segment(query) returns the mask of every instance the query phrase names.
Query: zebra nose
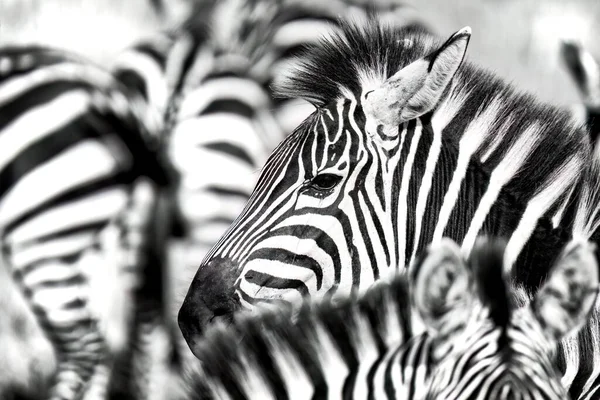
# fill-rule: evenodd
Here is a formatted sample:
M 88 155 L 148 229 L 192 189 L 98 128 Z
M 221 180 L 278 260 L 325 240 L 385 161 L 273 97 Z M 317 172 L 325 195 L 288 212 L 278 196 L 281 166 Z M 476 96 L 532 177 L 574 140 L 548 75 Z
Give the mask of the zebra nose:
M 229 262 L 218 260 L 211 260 L 210 262 L 200 267 L 192 282 L 178 314 L 178 323 L 181 331 L 192 353 L 202 338 L 207 326 L 217 321 L 228 323 L 232 321 L 233 315 L 240 307 L 239 299 L 235 294 L 235 267 Z

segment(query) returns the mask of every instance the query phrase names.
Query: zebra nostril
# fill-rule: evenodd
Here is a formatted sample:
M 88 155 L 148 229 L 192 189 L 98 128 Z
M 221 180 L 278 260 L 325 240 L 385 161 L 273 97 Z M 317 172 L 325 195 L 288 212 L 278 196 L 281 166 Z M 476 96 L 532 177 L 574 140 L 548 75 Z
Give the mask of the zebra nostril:
M 248 281 L 255 281 L 257 278 L 257 274 L 252 271 L 248 271 L 245 275 L 244 278 Z

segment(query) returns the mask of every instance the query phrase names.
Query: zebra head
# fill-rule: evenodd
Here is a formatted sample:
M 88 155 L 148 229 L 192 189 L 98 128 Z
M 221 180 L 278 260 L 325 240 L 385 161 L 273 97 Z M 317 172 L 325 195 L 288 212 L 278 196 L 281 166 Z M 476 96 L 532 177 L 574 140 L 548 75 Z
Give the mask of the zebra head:
M 405 246 L 406 205 L 399 204 L 399 197 L 408 198 L 408 185 L 400 189 L 402 179 L 408 180 L 416 155 L 415 150 L 401 144 L 432 130 L 430 112 L 441 99 L 462 62 L 471 35 L 468 28 L 458 31 L 440 46 L 429 34 L 418 31 L 394 31 L 377 28 L 372 33 L 379 36 L 373 41 L 382 47 L 389 42 L 399 45 L 394 56 L 369 61 L 369 52 L 363 55 L 365 65 L 382 66 L 380 71 L 355 71 L 363 86 L 352 91 L 325 80 L 309 84 L 323 85 L 321 98 L 311 97 L 317 109 L 275 149 L 263 168 L 255 188 L 244 210 L 223 237 L 206 257 L 193 281 L 179 314 L 180 327 L 190 346 L 200 336 L 205 325 L 216 317 L 228 317 L 241 304 L 250 309 L 255 302 L 284 301 L 295 303 L 303 296 L 331 294 L 335 291 L 348 292 L 354 287 L 367 287 L 385 273 L 407 263 L 406 254 L 413 256 L 413 247 Z M 342 63 L 333 47 L 344 43 L 340 37 L 339 41 L 322 43 L 321 56 L 333 67 Z M 314 71 L 304 71 L 307 77 L 289 86 L 298 87 L 298 82 L 307 84 Z M 354 35 L 361 35 L 359 26 L 348 26 L 346 30 L 357 30 Z M 388 70 L 397 72 L 388 78 Z M 289 97 L 307 97 L 298 93 Z M 416 168 L 424 167 L 419 159 Z
M 574 335 L 587 321 L 598 294 L 598 264 L 595 252 L 596 245 L 583 240 L 574 240 L 567 244 L 552 267 L 547 280 L 532 299 L 502 276 L 502 261 L 505 247 L 497 242 L 480 240 L 466 262 L 461 259 L 460 249 L 454 244 L 446 245 L 446 250 L 429 251 L 413 280 L 413 303 L 424 321 L 431 344 L 432 373 L 429 381 L 426 399 L 509 399 L 513 398 L 532 399 L 568 399 L 557 365 L 556 349 L 562 338 L 571 341 L 583 340 Z M 569 346 L 565 345 L 565 359 L 570 358 L 568 352 Z

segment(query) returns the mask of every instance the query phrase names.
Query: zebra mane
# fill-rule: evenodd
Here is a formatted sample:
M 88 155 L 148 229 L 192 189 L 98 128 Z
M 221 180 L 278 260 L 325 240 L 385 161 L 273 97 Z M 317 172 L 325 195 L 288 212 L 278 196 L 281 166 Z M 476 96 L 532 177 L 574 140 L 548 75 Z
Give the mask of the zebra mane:
M 473 272 L 475 283 L 480 300 L 489 310 L 489 315 L 495 325 L 502 328 L 506 328 L 510 321 L 510 316 L 515 303 L 519 303 L 521 299 L 515 298 L 508 293 L 510 289 L 508 283 L 503 275 L 503 263 L 506 241 L 498 239 L 491 240 L 487 239 L 481 240 L 480 238 L 476 243 L 468 260 L 471 271 Z
M 218 391 L 220 385 L 241 393 L 261 393 L 278 394 L 285 390 L 284 382 L 290 382 L 290 377 L 285 372 L 295 374 L 302 369 L 293 366 L 303 365 L 309 376 L 294 376 L 292 380 L 300 383 L 309 380 L 316 383 L 326 375 L 328 364 L 335 361 L 330 359 L 332 353 L 338 353 L 348 366 L 356 364 L 355 349 L 363 349 L 380 353 L 391 346 L 400 344 L 412 336 L 409 291 L 405 274 L 399 274 L 386 283 L 376 283 L 363 295 L 359 296 L 355 293 L 338 301 L 327 300 L 305 303 L 300 310 L 294 323 L 292 312 L 289 308 L 270 309 L 238 316 L 231 326 L 217 324 L 208 330 L 196 356 L 202 361 L 202 370 L 207 381 L 196 383 L 195 390 L 204 395 L 207 389 L 204 385 L 208 382 L 211 388 Z M 273 387 L 263 387 L 269 381 Z M 266 373 L 271 379 L 262 379 Z
M 358 99 L 364 91 L 377 88 L 388 78 L 402 68 L 428 54 L 439 47 L 443 41 L 425 29 L 415 26 L 396 28 L 379 23 L 374 18 L 363 23 L 339 21 L 341 29 L 306 49 L 295 61 L 292 68 L 288 69 L 285 75 L 274 82 L 273 88 L 276 96 L 284 98 L 301 98 L 320 108 L 346 95 L 349 91 Z M 453 103 L 447 106 L 454 109 L 450 124 L 460 130 L 476 119 L 485 119 L 485 110 L 491 108 L 494 115 L 493 122 L 483 121 L 502 138 L 506 145 L 532 126 L 537 137 L 550 139 L 539 148 L 546 154 L 558 151 L 573 154 L 575 149 L 580 149 L 585 141 L 583 129 L 573 120 L 568 111 L 539 101 L 532 95 L 520 92 L 489 71 L 465 61 L 459 69 L 447 97 Z M 461 114 L 457 116 L 455 110 L 461 108 Z

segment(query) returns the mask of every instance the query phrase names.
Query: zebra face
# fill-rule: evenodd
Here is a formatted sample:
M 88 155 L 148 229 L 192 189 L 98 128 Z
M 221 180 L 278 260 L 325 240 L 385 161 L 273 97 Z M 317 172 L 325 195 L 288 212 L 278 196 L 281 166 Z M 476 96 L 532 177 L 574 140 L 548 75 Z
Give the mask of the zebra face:
M 355 102 L 341 100 L 330 107 L 319 110 L 312 115 L 275 150 L 263 168 L 254 191 L 241 214 L 225 236 L 207 257 L 194 279 L 180 313 L 180 321 L 201 319 L 191 327 L 185 322 L 180 324 L 185 337 L 196 337 L 201 334 L 201 328 L 217 314 L 214 310 L 231 310 L 234 303 L 251 309 L 256 302 L 282 301 L 296 303 L 304 296 L 328 293 L 341 287 L 346 290 L 359 283 L 362 277 L 372 283 L 373 275 L 361 277 L 359 265 L 363 257 L 363 270 L 368 266 L 368 254 L 359 252 L 355 244 L 367 238 L 353 234 L 356 207 L 373 207 L 363 202 L 370 195 L 365 192 L 375 186 L 380 196 L 385 197 L 384 190 L 390 190 L 393 183 L 382 176 L 384 166 L 374 147 L 366 150 L 362 144 L 367 140 L 364 132 L 357 127 L 364 126 L 364 115 Z M 355 129 L 342 125 L 352 118 Z M 339 267 L 343 265 L 353 265 L 351 270 Z M 235 288 L 235 301 L 229 301 Z M 381 265 L 389 264 L 389 260 L 383 260 Z
M 446 249 L 425 260 L 415 280 L 414 300 L 432 339 L 432 370 L 427 399 L 510 399 L 514 398 L 533 399 L 564 399 L 569 397 L 561 383 L 561 376 L 554 358 L 557 344 L 565 336 L 579 329 L 587 320 L 596 298 L 598 289 L 598 264 L 594 254 L 594 245 L 584 242 L 572 242 L 564 250 L 552 270 L 547 281 L 531 302 L 519 307 L 509 297 L 506 290 L 511 289 L 500 274 L 504 247 L 484 249 L 488 244 L 479 242 L 472 258 L 466 263 L 462 263 L 459 248 L 447 244 Z
M 412 53 L 404 57 L 400 70 L 391 77 L 381 77 L 377 85 L 372 82 L 377 79 L 367 73 L 360 76 L 361 87 L 355 91 L 344 90 L 332 95 L 274 150 L 263 169 L 253 192 L 243 211 L 202 263 L 179 313 L 179 324 L 186 338 L 198 337 L 207 323 L 224 310 L 233 310 L 225 304 L 237 303 L 250 310 L 258 303 L 282 301 L 297 305 L 304 296 L 345 295 L 354 288 L 366 288 L 382 276 L 410 263 L 417 252 L 420 241 L 408 237 L 407 232 L 414 230 L 412 224 L 421 224 L 421 217 L 410 218 L 417 189 L 408 187 L 412 170 L 425 171 L 426 147 L 418 151 L 420 137 L 433 138 L 432 112 L 462 62 L 470 35 L 469 28 L 464 28 L 435 50 L 429 42 L 418 50 L 428 55 Z M 222 288 L 235 290 L 233 302 L 222 293 Z M 402 43 L 411 48 L 418 46 L 409 40 Z

